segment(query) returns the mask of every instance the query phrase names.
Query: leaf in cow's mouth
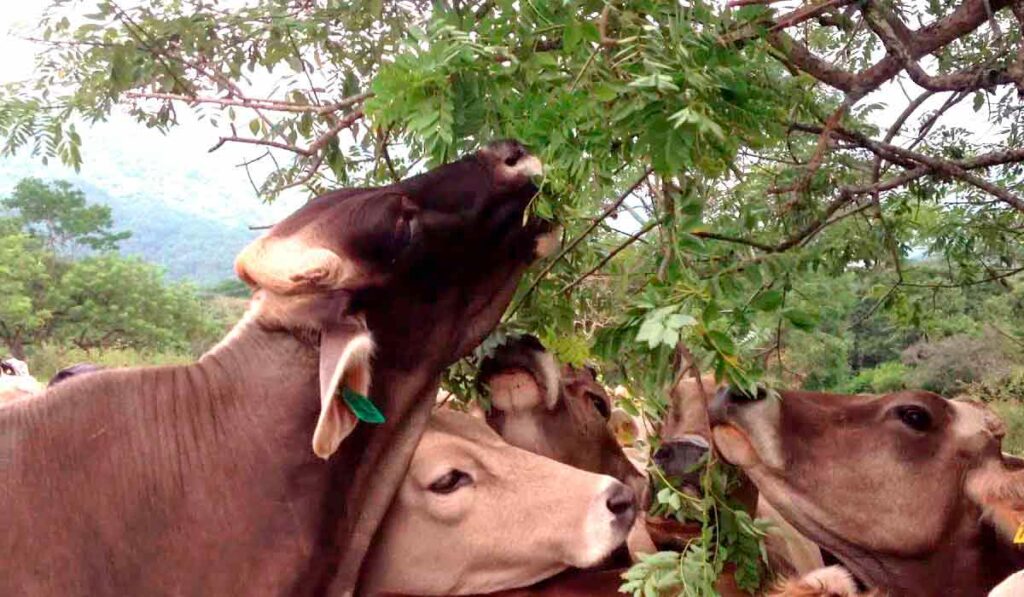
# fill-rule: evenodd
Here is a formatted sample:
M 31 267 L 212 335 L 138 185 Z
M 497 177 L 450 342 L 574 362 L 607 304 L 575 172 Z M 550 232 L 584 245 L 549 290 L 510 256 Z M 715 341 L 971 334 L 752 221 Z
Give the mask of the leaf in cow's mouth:
M 342 391 L 342 396 L 346 403 L 358 419 L 368 423 L 379 424 L 385 422 L 385 417 L 369 398 L 345 386 Z

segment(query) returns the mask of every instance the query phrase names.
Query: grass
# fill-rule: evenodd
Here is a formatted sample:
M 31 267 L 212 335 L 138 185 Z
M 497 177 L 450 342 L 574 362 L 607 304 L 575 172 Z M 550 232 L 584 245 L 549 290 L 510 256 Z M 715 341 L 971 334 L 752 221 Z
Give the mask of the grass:
M 44 344 L 33 351 L 27 360 L 31 374 L 44 385 L 60 369 L 79 363 L 87 362 L 104 367 L 129 367 L 133 366 L 186 364 L 194 361 L 195 357 L 186 353 L 150 351 L 141 351 L 133 349 L 99 349 L 88 351 L 73 347 Z

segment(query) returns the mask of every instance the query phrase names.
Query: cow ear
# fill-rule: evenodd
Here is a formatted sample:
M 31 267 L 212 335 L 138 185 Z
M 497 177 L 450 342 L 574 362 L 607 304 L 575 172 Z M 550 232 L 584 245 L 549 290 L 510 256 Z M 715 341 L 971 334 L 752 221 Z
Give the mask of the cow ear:
M 252 287 L 265 289 L 280 295 L 302 294 L 339 288 L 355 274 L 353 265 L 329 249 L 307 245 L 301 238 L 266 236 L 257 239 L 244 248 L 236 258 L 235 271 L 239 278 Z
M 336 451 L 341 443 L 353 431 L 358 419 L 346 401 L 345 396 L 353 396 L 358 400 L 368 400 L 371 377 L 370 361 L 373 350 L 372 338 L 365 328 L 353 330 L 351 326 L 338 325 L 327 327 L 321 332 L 319 370 L 321 409 L 312 440 L 313 452 L 321 458 L 327 459 Z
M 966 491 L 969 498 L 981 507 L 984 516 L 1007 542 L 1018 544 L 1024 541 L 1024 470 L 1008 468 L 1004 462 L 993 462 L 968 474 L 966 482 Z

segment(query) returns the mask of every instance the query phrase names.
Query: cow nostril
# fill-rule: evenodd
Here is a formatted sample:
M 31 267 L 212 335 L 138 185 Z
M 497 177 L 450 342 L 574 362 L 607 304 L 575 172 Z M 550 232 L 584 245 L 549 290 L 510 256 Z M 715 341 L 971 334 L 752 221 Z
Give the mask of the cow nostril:
M 627 486 L 620 484 L 613 489 L 612 494 L 606 499 L 606 507 L 617 517 L 628 516 L 635 508 L 635 496 L 633 490 Z
M 671 447 L 668 445 L 663 445 L 656 451 L 653 457 L 656 463 L 660 465 L 667 462 L 671 459 L 672 451 Z

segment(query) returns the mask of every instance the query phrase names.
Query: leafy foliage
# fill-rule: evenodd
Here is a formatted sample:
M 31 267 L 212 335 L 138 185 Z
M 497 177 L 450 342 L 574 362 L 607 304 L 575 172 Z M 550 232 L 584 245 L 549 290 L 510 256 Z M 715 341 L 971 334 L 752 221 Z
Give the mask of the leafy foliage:
M 111 232 L 112 222 L 111 208 L 101 205 L 87 205 L 84 193 L 65 181 L 56 181 L 49 184 L 34 178 L 26 178 L 19 182 L 10 196 L 0 201 L 0 206 L 12 211 L 25 229 L 34 236 L 40 239 L 49 250 L 64 255 L 72 255 L 83 248 L 98 251 L 116 250 L 119 242 L 131 236 L 129 232 Z
M 644 557 L 623 576 L 625 582 L 619 590 L 636 595 L 672 595 L 701 596 L 717 594 L 716 583 L 726 566 L 732 566 L 737 586 L 752 593 L 762 585 L 766 561 L 761 542 L 767 531 L 766 522 L 752 520 L 749 514 L 730 499 L 731 476 L 726 466 L 716 463 L 706 468 L 701 480 L 702 498 L 697 498 L 677 490 L 672 482 L 655 471 L 657 491 L 654 513 L 666 516 L 674 516 L 681 520 L 694 520 L 701 523 L 699 535 L 693 538 L 682 552 L 662 552 Z

